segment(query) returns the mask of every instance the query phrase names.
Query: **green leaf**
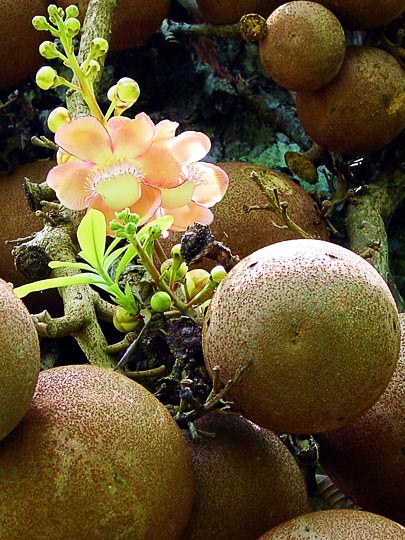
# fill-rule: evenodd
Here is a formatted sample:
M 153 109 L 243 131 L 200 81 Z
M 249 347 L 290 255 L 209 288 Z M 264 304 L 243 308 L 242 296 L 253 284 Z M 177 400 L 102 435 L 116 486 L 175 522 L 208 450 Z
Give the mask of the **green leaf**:
M 121 259 L 116 271 L 115 278 L 115 282 L 118 283 L 118 281 L 124 269 L 135 256 L 137 253 L 136 248 L 131 244 L 129 244 L 127 250 Z
M 108 255 L 107 257 L 105 256 L 103 260 L 103 264 L 102 265 L 104 270 L 107 272 L 114 261 L 123 253 L 128 249 L 129 245 L 128 244 L 119 248 L 118 248 Z
M 47 265 L 52 269 L 57 268 L 72 268 L 82 270 L 87 270 L 91 272 L 94 271 L 94 268 L 88 264 L 85 263 L 75 262 L 52 261 Z
M 90 209 L 83 218 L 78 228 L 77 233 L 78 240 L 82 251 L 78 254 L 97 270 L 101 268 L 105 249 L 106 233 L 106 223 L 104 214 L 100 211 L 95 209 Z
M 98 284 L 102 279 L 99 275 L 92 273 L 79 273 L 71 276 L 64 276 L 56 278 L 52 278 L 38 281 L 20 286 L 13 289 L 15 294 L 21 299 L 30 293 L 53 288 L 56 288 L 73 285 L 94 284 Z
M 161 230 L 161 234 L 165 232 L 170 228 L 174 221 L 173 217 L 169 215 L 166 215 L 149 222 L 142 227 L 137 233 L 137 237 L 141 243 L 147 237 L 155 226 L 159 226 Z

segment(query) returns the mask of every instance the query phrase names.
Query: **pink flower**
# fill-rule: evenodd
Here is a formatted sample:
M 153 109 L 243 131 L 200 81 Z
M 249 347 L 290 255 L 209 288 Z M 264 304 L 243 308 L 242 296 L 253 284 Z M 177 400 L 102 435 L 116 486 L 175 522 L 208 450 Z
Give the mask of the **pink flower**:
M 68 208 L 76 210 L 95 208 L 103 212 L 108 223 L 115 218 L 115 213 L 127 207 L 141 216 L 141 222 L 146 222 L 154 217 L 168 214 L 174 217 L 173 230 L 184 230 L 195 221 L 210 224 L 214 216 L 209 208 L 221 200 L 227 188 L 228 178 L 225 172 L 214 164 L 199 162 L 210 151 L 210 139 L 200 132 L 189 131 L 176 136 L 177 123 L 165 120 L 155 125 L 148 115 L 140 113 L 133 120 L 123 116 L 111 118 L 105 127 L 92 116 L 79 117 L 56 130 L 55 141 L 60 149 L 58 153 L 58 165 L 48 173 L 47 183 L 55 192 L 60 202 Z

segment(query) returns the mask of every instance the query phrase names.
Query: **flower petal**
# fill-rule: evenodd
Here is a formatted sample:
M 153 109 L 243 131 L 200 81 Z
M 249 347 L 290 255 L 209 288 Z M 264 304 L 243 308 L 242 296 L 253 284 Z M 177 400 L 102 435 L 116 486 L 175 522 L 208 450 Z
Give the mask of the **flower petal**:
M 59 146 L 66 152 L 84 161 L 89 161 L 95 163 L 103 162 L 111 158 L 112 152 L 111 140 L 107 131 L 97 119 L 91 116 L 83 116 L 75 119 L 71 122 L 63 125 L 58 129 L 55 135 L 55 143 Z
M 229 179 L 227 173 L 219 167 L 210 163 L 201 162 L 190 165 L 189 169 L 189 178 L 195 182 L 196 186 L 192 198 L 195 202 L 206 207 L 210 207 L 221 201 L 227 189 L 229 183 Z
M 174 209 L 170 209 L 160 208 L 157 213 L 157 215 L 170 215 L 175 219 L 170 229 L 173 231 L 183 231 L 187 229 L 187 227 L 195 222 L 198 222 L 209 225 L 213 221 L 214 217 L 213 213 L 208 208 L 199 205 L 191 201 L 186 205 L 180 208 Z
M 204 133 L 193 131 L 186 131 L 175 137 L 169 144 L 175 158 L 180 162 L 186 165 L 200 160 L 206 156 L 212 146 L 210 140 Z
M 155 128 L 154 123 L 146 113 L 140 113 L 133 119 L 125 117 L 114 117 L 109 120 L 107 124 L 109 133 L 111 137 L 114 155 L 120 157 L 133 158 L 145 152 L 151 144 Z
M 87 208 L 89 203 L 88 198 L 90 194 L 88 190 L 85 189 L 87 176 L 93 165 L 86 162 L 78 161 L 71 161 L 67 163 L 53 167 L 48 173 L 46 183 L 55 191 L 58 198 L 61 203 L 68 208 L 75 210 L 81 210 Z
M 196 185 L 192 182 L 186 181 L 179 186 L 174 188 L 167 189 L 161 188 L 162 198 L 162 206 L 168 209 L 172 209 L 179 208 L 187 204 L 191 200 Z
M 99 210 L 104 214 L 106 221 L 106 230 L 107 234 L 111 236 L 115 236 L 113 232 L 111 231 L 110 226 L 110 222 L 116 219 L 116 215 L 114 210 L 106 205 L 102 197 L 97 194 L 90 200 L 89 208 L 93 208 Z
M 129 207 L 131 211 L 137 213 L 141 218 L 140 222 L 143 223 L 149 220 L 155 213 L 159 207 L 161 203 L 161 195 L 160 190 L 146 185 L 142 183 L 142 191 L 141 196 L 138 201 Z
M 166 146 L 158 144 L 153 144 L 143 155 L 136 159 L 141 169 L 145 179 L 144 181 L 151 186 L 169 188 L 177 187 L 180 183 L 184 181 L 180 176 L 181 172 L 181 164 L 177 161 L 176 161 L 171 152 Z
M 163 140 L 168 139 L 174 138 L 176 129 L 178 128 L 179 124 L 176 122 L 174 122 L 166 119 L 159 122 L 155 127 L 154 142 Z

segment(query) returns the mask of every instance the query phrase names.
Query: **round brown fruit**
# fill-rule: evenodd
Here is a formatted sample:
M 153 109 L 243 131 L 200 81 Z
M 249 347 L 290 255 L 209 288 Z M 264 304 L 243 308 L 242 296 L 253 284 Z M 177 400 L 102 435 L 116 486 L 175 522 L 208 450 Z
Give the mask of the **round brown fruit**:
M 338 74 L 328 85 L 314 92 L 297 92 L 296 97 L 297 114 L 304 129 L 315 142 L 333 152 L 351 155 L 366 155 L 381 149 L 397 137 L 405 127 L 405 78 L 404 71 L 394 57 L 384 50 L 363 46 L 353 46 L 347 48 L 346 56 L 341 69 Z
M 2 194 L 2 213 L 8 217 L 3 219 L 0 231 L 0 246 L 2 246 L 2 256 L 0 260 L 0 277 L 6 281 L 12 283 L 16 287 L 28 282 L 15 267 L 14 258 L 11 253 L 16 244 L 12 243 L 6 244 L 6 241 L 29 237 L 34 233 L 42 229 L 43 225 L 43 220 L 30 210 L 24 192 L 24 178 L 28 178 L 30 181 L 39 183 L 45 180 L 47 172 L 55 165 L 55 161 L 41 160 L 17 166 L 10 174 L 0 176 L 0 186 Z M 38 313 L 46 308 L 52 314 L 58 317 L 61 313 L 62 302 L 56 289 L 42 292 L 33 293 L 24 298 L 24 302 L 32 313 Z
M 316 0 L 320 3 L 335 13 L 345 27 L 356 30 L 368 30 L 384 26 L 401 15 L 405 10 L 404 0 L 356 0 L 355 2 L 352 0 Z
M 192 506 L 194 482 L 191 458 L 186 442 L 175 422 L 162 404 L 146 389 L 117 372 L 88 365 L 73 365 L 51 369 L 41 372 L 31 406 L 21 423 L 0 445 L 0 511 L 0 537 L 4 540 L 20 540 L 24 538 L 63 540 L 179 540 L 185 528 Z
M 35 30 L 32 24 L 32 18 L 37 15 L 46 15 L 46 7 L 48 3 L 43 0 L 4 0 L 1 4 L 0 31 L 1 38 L 0 45 L 0 62 L 1 68 L 0 89 L 4 89 L 19 83 L 25 78 L 34 73 L 36 69 L 40 66 L 43 59 L 40 55 L 38 49 L 40 44 L 44 39 L 44 33 Z
M 30 315 L 22 301 L 16 296 L 9 284 L 0 279 L 0 419 L 0 440 L 4 439 L 17 425 L 21 420 L 29 407 L 35 388 L 40 368 L 40 353 L 38 336 Z
M 276 189 L 281 202 L 288 202 L 287 212 L 288 216 L 305 231 L 313 236 L 328 241 L 328 235 L 325 222 L 319 219 L 319 213 L 313 200 L 306 191 L 290 178 L 266 167 L 243 162 L 221 162 L 216 164 L 226 171 L 229 177 L 229 184 L 224 198 L 213 207 L 214 220 L 210 228 L 216 240 L 222 242 L 231 249 L 232 253 L 242 258 L 259 249 L 273 243 L 299 237 L 299 235 L 284 227 L 280 219 L 272 212 L 264 210 L 253 210 L 248 213 L 244 212 L 244 205 L 255 206 L 263 206 L 268 204 L 268 199 L 254 183 L 250 176 L 252 172 L 264 178 L 271 189 Z M 181 241 L 182 233 L 175 233 L 162 243 L 168 248 Z M 204 266 L 209 264 L 204 259 Z
M 365 509 L 385 516 L 405 525 L 404 501 L 405 497 L 405 422 L 405 313 L 400 315 L 401 330 L 402 334 L 400 358 L 389 385 L 374 406 L 363 415 L 343 428 L 319 435 L 320 453 L 321 464 L 336 485 L 349 498 Z
M 224 384 L 235 375 L 241 366 L 247 366 L 239 380 L 229 391 L 229 397 L 247 418 L 260 425 L 278 432 L 304 434 L 321 432 L 343 426 L 372 406 L 387 386 L 399 356 L 400 328 L 396 306 L 388 287 L 376 270 L 362 258 L 349 250 L 334 244 L 318 240 L 291 240 L 271 245 L 255 252 L 238 263 L 220 283 L 212 299 L 203 327 L 203 349 L 206 365 L 210 375 L 215 366 L 219 366 L 219 379 Z
M 170 5 L 170 0 L 155 0 L 152 2 L 146 2 L 143 0 L 117 0 L 113 22 L 112 32 L 110 44 L 111 50 L 121 50 L 131 48 L 144 42 L 156 32 L 160 27 L 164 19 L 167 17 Z M 78 0 L 76 3 L 79 9 L 80 15 L 80 20 L 83 21 L 90 0 Z M 68 5 L 72 4 L 72 0 L 57 0 L 57 5 L 65 9 Z
M 209 539 L 224 540 L 252 540 L 270 528 L 291 518 L 309 511 L 304 478 L 294 458 L 275 434 L 257 426 L 237 414 L 216 412 L 199 419 L 195 427 L 203 433 L 200 439 L 192 441 L 189 435 L 188 440 L 193 462 L 196 480 L 196 491 L 193 510 L 185 533 L 181 540 L 205 540 Z
M 325 511 L 315 512 L 295 518 L 269 531 L 257 540 L 307 540 L 311 539 L 324 540 L 403 540 L 405 536 L 405 528 L 397 523 L 378 515 L 367 512 L 355 510 L 329 510 Z
M 198 7 L 207 22 L 214 24 L 228 24 L 237 23 L 243 15 L 250 13 L 256 13 L 266 17 L 283 2 L 280 0 L 197 0 Z
M 346 42 L 343 28 L 333 13 L 318 3 L 310 1 L 293 1 L 284 4 L 275 10 L 267 19 L 268 35 L 259 42 L 259 51 L 262 65 L 273 80 L 282 87 L 295 91 L 311 91 L 316 90 L 330 82 L 337 74 L 342 66 L 346 49 Z

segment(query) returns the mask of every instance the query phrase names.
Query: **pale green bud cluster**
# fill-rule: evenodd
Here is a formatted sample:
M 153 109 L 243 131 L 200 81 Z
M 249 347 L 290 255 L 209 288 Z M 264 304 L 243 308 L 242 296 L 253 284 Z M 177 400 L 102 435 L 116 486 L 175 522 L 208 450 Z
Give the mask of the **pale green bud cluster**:
M 110 88 L 107 94 L 108 98 L 111 102 L 110 110 L 114 110 L 114 115 L 119 115 L 133 105 L 139 97 L 140 93 L 140 88 L 136 81 L 129 77 L 125 77 L 120 79 L 117 83 Z
M 57 107 L 49 114 L 47 122 L 49 130 L 55 134 L 59 127 L 71 121 L 71 117 L 67 109 L 63 107 Z
M 61 84 L 58 74 L 55 69 L 49 66 L 44 66 L 39 69 L 36 75 L 36 83 L 41 89 L 46 90 L 50 89 L 55 88 Z

